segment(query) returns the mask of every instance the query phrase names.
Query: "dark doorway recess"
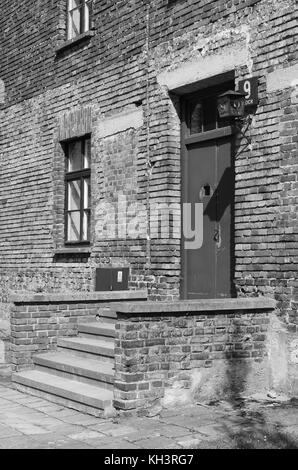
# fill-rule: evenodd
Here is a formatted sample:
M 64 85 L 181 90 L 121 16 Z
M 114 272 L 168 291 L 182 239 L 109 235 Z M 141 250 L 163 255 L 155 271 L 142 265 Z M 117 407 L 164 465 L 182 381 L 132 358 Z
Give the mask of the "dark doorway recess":
M 220 120 L 217 111 L 217 96 L 230 89 L 234 89 L 234 81 L 205 89 L 193 94 L 184 96 L 181 101 L 182 117 L 182 204 L 191 203 L 191 228 L 195 230 L 195 203 L 203 203 L 203 242 L 201 247 L 193 249 L 186 248 L 188 239 L 182 233 L 182 272 L 181 295 L 182 299 L 217 298 L 228 298 L 234 296 L 234 207 L 235 171 L 233 162 L 234 142 L 234 129 L 231 122 L 227 120 Z M 183 206 L 182 217 L 186 216 L 185 206 Z

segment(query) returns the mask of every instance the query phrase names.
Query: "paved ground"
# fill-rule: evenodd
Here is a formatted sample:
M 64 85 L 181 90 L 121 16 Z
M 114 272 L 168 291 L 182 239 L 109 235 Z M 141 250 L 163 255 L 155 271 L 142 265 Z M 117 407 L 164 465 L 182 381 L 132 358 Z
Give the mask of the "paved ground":
M 125 418 L 110 420 L 103 420 L 56 405 L 42 399 L 21 393 L 13 389 L 11 383 L 0 379 L 0 449 L 42 448 L 79 449 L 197 449 L 216 448 L 220 449 L 239 448 L 298 448 L 298 404 L 293 403 L 281 406 L 252 402 L 233 405 L 224 402 L 211 406 L 194 405 L 169 411 L 165 410 L 152 418 Z

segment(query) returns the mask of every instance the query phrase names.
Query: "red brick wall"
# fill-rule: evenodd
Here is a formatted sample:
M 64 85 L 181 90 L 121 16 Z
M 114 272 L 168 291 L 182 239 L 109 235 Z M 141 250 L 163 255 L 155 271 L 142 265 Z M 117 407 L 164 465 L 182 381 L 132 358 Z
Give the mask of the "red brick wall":
M 78 332 L 78 323 L 81 322 L 95 321 L 96 316 L 102 314 L 101 310 L 111 306 L 111 302 L 94 300 L 71 300 L 71 296 L 69 300 L 27 301 L 23 301 L 14 302 L 11 306 L 11 361 L 13 369 L 17 371 L 33 367 L 33 355 L 42 352 L 57 350 L 57 341 L 59 337 L 77 336 Z
M 17 304 L 12 307 L 11 312 L 11 341 L 12 363 L 15 370 L 21 370 L 27 368 L 33 367 L 33 361 L 32 357 L 34 353 L 43 352 L 56 349 L 58 337 L 65 336 L 77 336 L 77 323 L 85 317 L 92 316 L 96 317 L 98 305 L 92 303 L 84 304 L 59 304 L 49 304 L 39 305 Z
M 193 401 L 208 402 L 222 398 L 238 400 L 242 394 L 264 393 L 270 388 L 268 360 L 268 333 L 271 313 L 257 311 L 248 313 L 243 311 L 230 313 L 221 312 L 178 314 L 150 314 L 127 316 L 119 314 L 116 326 L 115 361 L 115 407 L 124 411 L 136 410 L 141 412 L 148 407 L 161 402 L 168 407 Z
M 94 243 L 90 257 L 54 256 L 55 249 L 61 245 L 63 229 L 63 179 L 60 165 L 62 156 L 59 138 L 62 117 L 73 109 L 83 112 L 91 107 L 93 202 L 114 200 L 116 192 L 122 190 L 130 199 L 146 203 L 148 191 L 151 201 L 180 202 L 180 142 L 179 123 L 172 100 L 156 83 L 157 73 L 181 66 L 186 61 L 219 53 L 230 45 L 245 46 L 249 52 L 247 65 L 236 70 L 236 81 L 251 74 L 259 76 L 260 104 L 251 126 L 252 148 L 236 158 L 236 192 L 235 209 L 236 241 L 236 284 L 240 295 L 256 295 L 266 293 L 276 297 L 293 332 L 297 329 L 297 205 L 297 96 L 289 89 L 277 93 L 267 94 L 266 75 L 278 68 L 297 64 L 296 35 L 296 4 L 293 0 L 279 1 L 214 1 L 160 0 L 152 2 L 134 1 L 95 1 L 93 22 L 95 35 L 79 45 L 56 53 L 57 46 L 62 44 L 65 31 L 65 1 L 42 0 L 33 6 L 32 2 L 3 0 L 1 8 L 1 46 L 0 71 L 6 86 L 6 102 L 0 109 L 1 147 L 0 200 L 0 268 L 3 296 L 7 289 L 22 288 L 36 291 L 94 289 L 94 268 L 110 263 L 132 267 L 131 287 L 139 287 L 148 282 L 152 298 L 163 300 L 178 297 L 180 280 L 180 240 L 125 241 L 115 240 Z M 101 139 L 97 131 L 103 119 L 141 103 L 144 115 L 144 126 Z M 148 23 L 146 17 L 148 4 L 151 4 Z M 148 173 L 148 157 L 153 167 Z

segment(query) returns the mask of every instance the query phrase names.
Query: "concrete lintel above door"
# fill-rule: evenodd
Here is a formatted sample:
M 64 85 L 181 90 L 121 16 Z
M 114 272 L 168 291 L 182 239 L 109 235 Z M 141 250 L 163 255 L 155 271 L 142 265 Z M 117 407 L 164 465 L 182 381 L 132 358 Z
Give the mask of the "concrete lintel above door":
M 157 80 L 160 86 L 164 86 L 170 91 L 181 94 L 191 93 L 207 86 L 212 86 L 224 81 L 230 80 L 234 78 L 235 68 L 248 65 L 249 61 L 249 53 L 246 47 L 231 47 L 225 49 L 222 53 L 199 57 L 194 61 L 187 61 L 174 70 L 163 71 L 157 76 Z

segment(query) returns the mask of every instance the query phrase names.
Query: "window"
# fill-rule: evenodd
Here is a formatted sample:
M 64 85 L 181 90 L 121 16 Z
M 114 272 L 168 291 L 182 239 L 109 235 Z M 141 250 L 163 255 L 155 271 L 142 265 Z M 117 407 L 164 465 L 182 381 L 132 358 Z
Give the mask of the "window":
M 91 4 L 92 0 L 68 0 L 68 28 L 67 39 L 74 39 L 79 35 L 89 30 L 90 28 Z
M 65 176 L 66 194 L 65 203 L 66 201 L 65 216 L 66 221 L 65 234 L 66 243 L 83 243 L 90 242 L 90 201 L 91 197 L 90 174 L 91 141 L 89 136 L 84 138 L 75 140 L 65 144 L 66 162 L 66 172 Z
M 227 84 L 215 86 L 215 87 L 192 94 L 188 103 L 187 114 L 188 112 L 187 118 L 190 135 L 206 132 L 231 125 L 231 121 L 228 119 L 219 119 L 217 108 L 217 98 L 219 94 L 221 94 L 230 89 L 234 89 L 234 82 L 228 82 Z

